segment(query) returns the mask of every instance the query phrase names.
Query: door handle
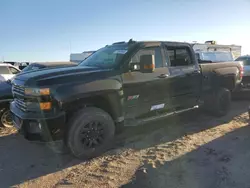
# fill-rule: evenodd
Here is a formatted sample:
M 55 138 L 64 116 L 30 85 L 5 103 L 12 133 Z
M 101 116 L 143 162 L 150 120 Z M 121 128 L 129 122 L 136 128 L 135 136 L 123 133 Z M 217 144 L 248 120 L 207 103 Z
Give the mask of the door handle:
M 200 73 L 200 70 L 194 70 L 193 73 L 194 74 Z
M 157 77 L 161 78 L 166 78 L 170 75 L 166 74 L 162 74 Z
M 189 76 L 191 76 L 196 74 L 200 74 L 200 70 L 194 70 L 193 72 L 189 73 L 186 74 Z

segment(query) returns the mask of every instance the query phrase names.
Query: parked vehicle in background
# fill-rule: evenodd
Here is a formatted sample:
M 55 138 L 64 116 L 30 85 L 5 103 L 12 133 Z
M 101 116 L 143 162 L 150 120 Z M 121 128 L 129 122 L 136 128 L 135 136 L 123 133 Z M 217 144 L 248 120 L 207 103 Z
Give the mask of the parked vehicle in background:
M 4 61 L 1 63 L 10 64 L 17 67 L 16 64 L 16 62 L 10 61 Z
M 210 52 L 205 52 L 199 51 L 195 53 L 197 54 L 196 55 L 198 59 L 202 60 L 202 61 L 207 63 L 209 62 L 213 63 L 226 62 L 230 62 L 234 61 L 234 60 L 233 56 L 231 52 L 222 52 L 218 51 Z
M 78 64 L 94 53 L 96 51 L 85 51 L 81 53 L 71 53 L 70 56 L 70 61 L 73 62 L 78 63 Z
M 11 84 L 10 79 L 9 81 L 1 82 L 0 83 L 0 126 L 8 127 L 12 127 L 13 125 L 13 124 L 10 112 L 9 107 L 10 102 L 14 99 L 13 98 L 11 90 Z
M 11 80 L 6 80 L 8 81 L 0 82 L 0 126 L 8 127 L 12 127 L 13 125 L 9 108 L 9 104 L 13 99 L 11 88 L 12 87 L 11 82 Z M 42 62 L 40 63 L 33 63 L 24 68 L 21 72 L 22 73 L 27 72 L 44 69 L 47 68 L 55 68 L 62 67 L 75 66 L 78 64 L 71 62 Z
M 187 43 L 151 41 L 138 42 L 130 40 L 129 42 L 118 42 L 100 49 L 85 60 L 78 66 L 29 72 L 20 74 L 14 79 L 12 88 L 14 99 L 10 106 L 15 127 L 29 140 L 42 140 L 46 141 L 63 140 L 64 146 L 68 147 L 73 155 L 80 158 L 91 158 L 99 155 L 109 148 L 116 131 L 121 126 L 135 126 L 145 122 L 191 110 L 201 106 L 208 112 L 217 116 L 223 116 L 230 110 L 231 92 L 241 81 L 241 64 L 233 62 L 208 64 L 199 64 L 191 45 Z
M 18 66 L 20 70 L 22 70 L 26 67 L 30 65 L 30 63 L 28 62 L 22 62 L 21 64 L 20 62 Z
M 235 61 L 240 61 L 242 62 L 244 67 L 243 69 L 244 73 L 243 71 L 243 77 L 240 89 L 240 91 L 249 90 L 250 88 L 250 55 L 246 55 L 238 57 Z
M 77 63 L 73 62 L 42 62 L 38 63 L 33 63 L 29 65 L 22 70 L 22 74 L 24 72 L 30 71 L 47 68 L 56 68 L 63 67 L 74 66 L 78 65 Z
M 206 41 L 204 44 L 200 43 L 194 43 L 192 44 L 193 48 L 196 53 L 203 52 L 228 52 L 232 54 L 233 58 L 234 59 L 239 58 L 237 57 L 241 56 L 241 46 L 237 45 L 227 45 L 217 44 L 217 42 L 215 41 Z M 231 61 L 230 59 L 229 61 Z
M 13 66 L 13 65 L 5 63 L 0 63 L 0 82 L 6 81 L 10 79 L 20 72 L 20 70 L 16 67 Z

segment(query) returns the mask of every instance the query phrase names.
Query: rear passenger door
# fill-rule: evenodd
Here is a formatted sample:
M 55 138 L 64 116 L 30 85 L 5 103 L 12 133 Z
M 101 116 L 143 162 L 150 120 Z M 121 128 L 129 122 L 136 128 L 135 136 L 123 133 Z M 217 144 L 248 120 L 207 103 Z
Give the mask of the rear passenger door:
M 165 46 L 166 54 L 169 58 L 169 67 L 170 77 L 169 82 L 170 102 L 172 107 L 176 110 L 180 110 L 192 107 L 197 105 L 200 93 L 201 93 L 201 82 L 202 80 L 199 65 L 195 63 L 195 56 L 192 52 L 189 46 L 184 44 L 180 45 L 168 44 Z

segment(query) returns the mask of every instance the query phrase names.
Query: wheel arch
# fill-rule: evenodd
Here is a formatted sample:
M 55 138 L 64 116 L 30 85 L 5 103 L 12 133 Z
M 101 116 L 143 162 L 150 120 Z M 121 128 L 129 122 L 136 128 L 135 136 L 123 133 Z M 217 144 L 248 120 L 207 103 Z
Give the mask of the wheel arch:
M 91 106 L 99 108 L 107 112 L 111 116 L 114 121 L 115 122 L 119 122 L 123 121 L 123 97 L 121 96 L 121 92 L 107 92 L 109 93 L 98 94 L 94 94 L 88 93 L 88 95 L 82 97 L 69 102 L 63 103 L 62 102 L 62 107 L 66 112 L 66 121 L 75 113 L 81 109 L 85 107 L 89 107 Z

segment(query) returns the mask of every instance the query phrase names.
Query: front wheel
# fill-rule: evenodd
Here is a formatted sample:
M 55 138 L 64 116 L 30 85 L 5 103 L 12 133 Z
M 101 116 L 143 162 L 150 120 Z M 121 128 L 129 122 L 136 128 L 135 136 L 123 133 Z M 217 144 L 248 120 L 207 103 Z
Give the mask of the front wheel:
M 111 144 L 115 134 L 115 126 L 113 120 L 109 114 L 101 109 L 93 107 L 84 108 L 75 114 L 69 123 L 69 126 L 67 138 L 67 144 L 71 152 L 75 157 L 83 159 L 87 159 L 95 157 L 99 155 L 108 150 Z
M 10 110 L 7 108 L 5 108 L 1 111 L 0 116 L 0 125 L 5 127 L 8 128 L 13 127 L 13 124 Z

